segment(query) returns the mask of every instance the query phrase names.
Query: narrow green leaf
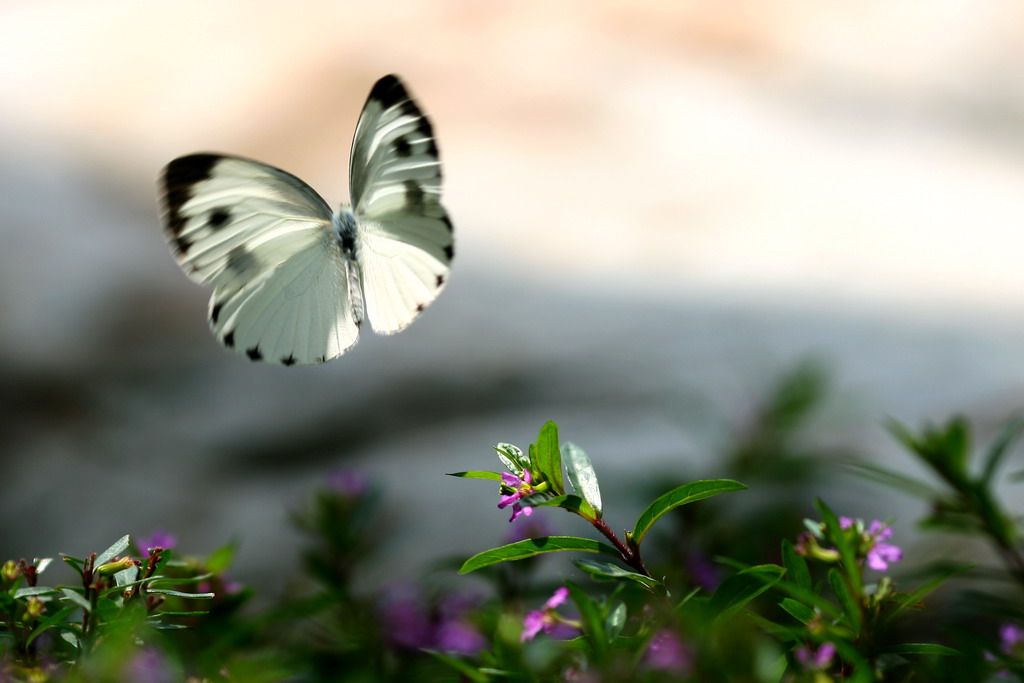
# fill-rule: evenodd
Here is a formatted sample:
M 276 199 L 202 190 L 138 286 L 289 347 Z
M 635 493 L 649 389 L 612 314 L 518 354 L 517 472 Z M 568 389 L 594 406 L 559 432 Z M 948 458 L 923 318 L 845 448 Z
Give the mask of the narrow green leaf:
M 821 513 L 827 530 L 827 536 L 834 543 L 839 554 L 844 568 L 854 594 L 858 596 L 863 593 L 863 588 L 861 570 L 857 563 L 856 554 L 847 534 L 842 528 L 838 518 L 835 514 L 821 499 L 816 499 L 815 504 Z
M 828 571 L 828 577 L 831 588 L 843 610 L 847 622 L 855 633 L 860 633 L 862 624 L 862 616 L 861 607 L 858 601 L 852 595 L 841 573 L 837 569 L 833 568 Z
M 961 567 L 958 567 L 944 572 L 940 575 L 930 580 L 913 592 L 902 597 L 894 608 L 886 614 L 883 623 L 889 623 L 901 613 L 919 603 L 922 599 L 940 586 L 952 577 L 965 572 L 975 567 L 975 563 Z
M 1003 428 L 987 452 L 981 482 L 986 483 L 991 482 L 1002 461 L 1024 429 L 1024 414 L 1018 414 Z
M 926 643 L 906 643 L 895 645 L 882 648 L 882 652 L 889 654 L 911 655 L 916 654 L 932 655 L 953 656 L 962 655 L 959 651 L 951 648 L 936 644 Z
M 200 616 L 209 614 L 209 610 L 200 610 L 198 611 L 160 611 L 156 612 L 156 615 L 170 617 L 183 617 Z
M 123 555 L 129 546 L 130 540 L 129 535 L 124 535 L 108 548 L 97 556 L 93 566 L 98 567 L 111 561 Z
M 23 587 L 16 590 L 13 595 L 14 598 L 18 599 L 27 597 L 57 593 L 57 589 L 45 586 L 36 586 L 32 587 Z
M 571 442 L 565 442 L 561 448 L 562 458 L 566 467 L 566 474 L 573 489 L 585 499 L 600 517 L 602 510 L 602 500 L 596 473 L 589 458 L 583 449 Z
M 627 616 L 627 609 L 625 603 L 621 601 L 617 601 L 608 614 L 605 624 L 605 629 L 610 640 L 617 638 L 623 631 Z
M 426 649 L 422 650 L 462 675 L 459 680 L 464 680 L 471 681 L 475 683 L 487 683 L 489 677 L 478 669 L 475 665 L 469 662 L 452 655 L 433 650 Z
M 602 659 L 608 648 L 608 635 L 606 630 L 601 607 L 578 586 L 567 580 L 566 585 L 580 613 L 584 633 L 588 640 L 598 661 Z
M 88 612 L 92 612 L 92 606 L 88 600 L 82 595 L 71 589 L 62 587 L 60 590 L 68 601 L 69 600 Z
M 717 614 L 716 619 L 728 617 L 744 607 L 751 600 L 765 591 L 780 580 L 784 574 L 784 569 L 776 565 L 757 565 L 746 569 L 727 578 L 718 588 L 710 600 L 710 609 Z
M 554 493 L 560 495 L 565 493 L 562 470 L 561 458 L 558 439 L 558 427 L 554 422 L 548 421 L 541 429 L 538 435 L 537 443 L 531 449 L 531 460 L 534 467 L 538 469 L 541 477 L 549 482 Z M 537 480 L 536 473 L 533 479 Z
M 601 542 L 583 538 L 563 536 L 546 536 L 521 541 L 482 552 L 467 559 L 459 570 L 460 574 L 468 573 L 497 563 L 522 559 L 545 553 L 563 551 L 578 551 L 600 553 L 620 559 L 620 554 L 611 546 Z
M 791 581 L 799 588 L 803 590 L 811 590 L 812 583 L 808 566 L 803 556 L 796 552 L 794 545 L 787 539 L 782 540 L 782 554 L 783 564 L 786 569 L 786 578 Z
M 117 572 L 114 577 L 116 585 L 123 590 L 127 586 L 137 580 L 139 569 L 136 565 L 127 569 Z
M 522 477 L 524 468 L 529 467 L 529 460 L 518 447 L 512 444 L 504 443 L 499 443 L 494 448 L 503 464 L 509 472 L 517 476 Z
M 790 598 L 784 598 L 780 603 L 780 607 L 799 621 L 805 624 L 811 623 L 815 615 L 815 611 L 806 605 Z
M 39 621 L 27 640 L 27 644 L 31 644 L 35 639 L 39 635 L 50 628 L 55 626 L 64 627 L 72 627 L 63 623 L 68 616 L 79 608 L 75 605 L 69 605 L 62 608 L 55 613 L 45 617 Z
M 646 534 L 657 520 L 674 508 L 723 493 L 747 488 L 744 484 L 731 480 L 723 479 L 694 481 L 676 488 L 659 497 L 646 508 L 637 520 L 632 533 L 632 539 L 638 546 Z
M 903 492 L 911 496 L 927 501 L 933 501 L 943 497 L 943 492 L 936 488 L 913 478 L 887 469 L 871 463 L 852 460 L 846 460 L 842 463 L 847 467 L 854 470 L 861 477 Z
M 218 548 L 209 556 L 206 562 L 206 569 L 213 574 L 221 574 L 229 568 L 233 561 L 237 546 L 233 543 L 229 543 Z
M 156 594 L 182 598 L 202 600 L 205 599 L 211 599 L 215 597 L 215 594 L 211 592 L 203 593 L 190 593 L 167 589 L 158 589 L 150 588 L 147 592 L 151 594 Z
M 591 575 L 595 580 L 604 581 L 620 581 L 625 580 L 637 583 L 650 591 L 655 592 L 664 586 L 657 580 L 635 572 L 630 571 L 614 564 L 586 559 L 577 559 L 572 562 L 583 571 Z
M 447 473 L 447 476 L 465 478 L 484 479 L 488 480 L 501 481 L 501 476 L 499 473 L 486 471 L 465 471 L 463 472 Z
M 69 631 L 63 631 L 58 635 L 64 640 L 70 644 L 75 650 L 79 649 L 80 645 L 78 636 L 74 633 Z

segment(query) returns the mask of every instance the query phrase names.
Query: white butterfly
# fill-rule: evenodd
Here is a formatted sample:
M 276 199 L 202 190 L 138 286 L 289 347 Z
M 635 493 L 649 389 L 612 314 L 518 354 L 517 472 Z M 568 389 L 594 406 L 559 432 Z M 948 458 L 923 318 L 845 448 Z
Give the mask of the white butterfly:
M 307 183 L 284 171 L 246 158 L 206 153 L 177 158 L 164 169 L 162 183 L 165 231 L 179 264 L 192 280 L 214 287 L 208 310 L 211 329 L 225 346 L 252 359 L 291 365 L 322 363 L 344 353 L 356 343 L 364 316 L 379 334 L 392 334 L 406 327 L 444 288 L 453 255 L 453 228 L 441 203 L 441 168 L 431 124 L 395 75 L 382 77 L 371 90 L 356 127 L 350 161 L 350 208 L 344 204 L 335 212 Z

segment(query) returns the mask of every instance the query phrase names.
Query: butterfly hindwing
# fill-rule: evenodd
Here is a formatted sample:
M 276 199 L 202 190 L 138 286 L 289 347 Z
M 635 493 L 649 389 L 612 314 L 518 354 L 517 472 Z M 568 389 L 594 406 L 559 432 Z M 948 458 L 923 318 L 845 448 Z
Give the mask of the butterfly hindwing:
M 210 325 L 224 345 L 253 359 L 290 364 L 317 363 L 335 357 L 354 344 L 358 335 L 358 318 L 348 302 L 349 267 L 334 244 L 330 209 L 315 191 L 293 175 L 256 161 L 214 154 L 199 154 L 178 158 L 166 167 L 163 178 L 166 233 L 179 264 L 192 279 L 215 287 L 210 304 Z
M 357 231 L 357 258 L 362 271 L 366 313 L 375 331 L 388 334 L 400 331 L 437 297 L 446 282 L 454 247 L 451 223 L 441 203 L 441 171 L 439 155 L 431 124 L 396 76 L 386 76 L 378 81 L 370 93 L 356 129 L 350 167 L 351 194 Z

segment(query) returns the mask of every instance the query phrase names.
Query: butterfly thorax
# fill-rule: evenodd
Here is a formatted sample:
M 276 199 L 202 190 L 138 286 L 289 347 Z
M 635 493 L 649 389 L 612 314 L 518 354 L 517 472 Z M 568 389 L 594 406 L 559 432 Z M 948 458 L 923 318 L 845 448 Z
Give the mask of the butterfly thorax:
M 344 256 L 351 259 L 355 257 L 356 243 L 356 220 L 354 215 L 349 206 L 342 204 L 332 216 L 332 224 L 335 235 L 335 239 L 339 246 Z

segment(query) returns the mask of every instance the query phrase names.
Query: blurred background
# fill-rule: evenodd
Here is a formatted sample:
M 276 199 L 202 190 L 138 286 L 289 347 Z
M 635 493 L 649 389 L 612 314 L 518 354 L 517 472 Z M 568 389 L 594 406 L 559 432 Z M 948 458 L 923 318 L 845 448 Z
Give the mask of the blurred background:
M 394 549 L 381 575 L 402 576 L 443 552 L 467 555 L 499 543 L 509 528 L 491 484 L 446 478 L 444 472 L 498 467 L 490 445 L 507 440 L 526 447 L 546 419 L 589 452 L 603 481 L 610 525 L 625 528 L 640 503 L 627 494 L 661 472 L 680 479 L 726 476 L 722 453 L 736 453 L 780 383 L 814 366 L 814 408 L 801 413 L 797 451 L 858 457 L 917 472 L 883 427 L 889 415 L 914 425 L 965 411 L 986 436 L 1020 406 L 1024 384 L 1024 71 L 1024 7 L 1015 2 L 869 0 L 848 5 L 795 1 L 656 1 L 307 3 L 36 1 L 0 5 L 0 517 L 0 559 L 99 551 L 123 533 L 172 532 L 186 552 L 204 553 L 237 539 L 236 578 L 260 586 L 277 586 L 292 566 L 297 540 L 288 512 L 338 468 L 369 472 L 401 510 L 393 520 Z M 347 153 L 359 111 L 374 80 L 391 71 L 400 74 L 433 121 L 444 163 L 446 205 L 456 227 L 456 260 L 448 289 L 412 327 L 393 338 L 366 336 L 351 353 L 322 367 L 290 368 L 253 364 L 223 350 L 207 331 L 205 291 L 179 272 L 161 234 L 155 178 L 173 157 L 208 149 L 252 157 L 302 176 L 333 205 L 347 200 Z M 836 511 L 873 518 L 894 517 L 905 544 L 920 508 L 834 468 L 797 500 L 811 516 L 813 495 L 826 495 Z

